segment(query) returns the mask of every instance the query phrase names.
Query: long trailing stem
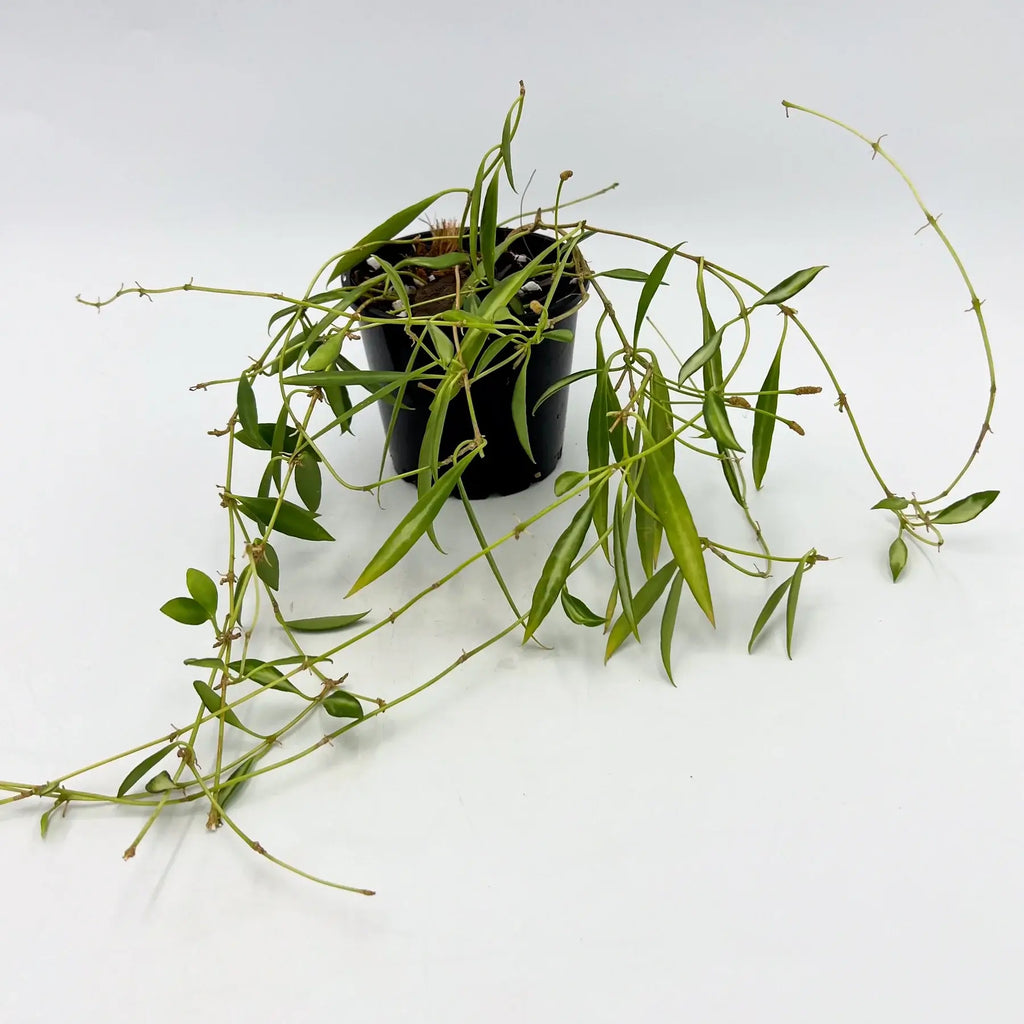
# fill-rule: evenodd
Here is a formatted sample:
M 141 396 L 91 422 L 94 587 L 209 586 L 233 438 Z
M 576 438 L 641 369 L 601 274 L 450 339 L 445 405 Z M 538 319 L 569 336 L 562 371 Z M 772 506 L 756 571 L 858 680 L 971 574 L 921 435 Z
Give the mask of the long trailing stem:
M 983 421 L 977 438 L 966 460 L 948 485 L 934 496 L 921 500 L 922 505 L 932 504 L 948 496 L 968 472 L 980 450 L 986 435 L 990 433 L 997 389 L 994 356 L 982 307 L 984 300 L 980 299 L 958 252 L 938 222 L 941 215 L 934 215 L 924 202 L 917 188 L 900 165 L 881 145 L 882 135 L 873 140 L 848 124 L 821 112 L 784 100 L 782 104 L 788 116 L 791 109 L 802 112 L 827 122 L 858 138 L 870 147 L 873 159 L 879 155 L 903 180 L 926 219 L 926 224 L 920 229 L 931 228 L 939 238 L 955 265 L 967 289 L 970 302 L 967 312 L 973 312 L 976 318 L 984 351 L 988 374 L 989 390 Z M 832 376 L 830 369 L 821 357 L 827 372 Z

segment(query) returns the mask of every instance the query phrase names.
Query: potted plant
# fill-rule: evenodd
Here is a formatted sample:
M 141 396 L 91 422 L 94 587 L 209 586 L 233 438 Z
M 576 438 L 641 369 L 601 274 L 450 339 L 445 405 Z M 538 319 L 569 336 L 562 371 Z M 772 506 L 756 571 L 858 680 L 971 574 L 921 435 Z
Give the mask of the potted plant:
M 945 528 L 972 520 L 997 497 L 993 489 L 953 498 L 989 430 L 996 389 L 991 350 L 979 299 L 948 238 L 927 208 L 922 213 L 955 260 L 967 288 L 989 369 L 989 395 L 981 431 L 945 489 L 926 499 L 900 494 L 877 470 L 839 380 L 791 302 L 824 268 L 802 268 L 767 290 L 720 264 L 672 245 L 568 216 L 563 191 L 571 173 L 561 174 L 552 203 L 527 221 L 499 221 L 501 187 L 515 188 L 511 149 L 524 105 L 522 89 L 504 119 L 500 142 L 487 151 L 470 186 L 442 190 L 390 216 L 350 247 L 324 260 L 301 295 L 236 291 L 274 304 L 268 345 L 236 377 L 221 436 L 228 456 L 221 496 L 226 532 L 226 572 L 187 569 L 186 591 L 161 607 L 166 616 L 203 634 L 202 653 L 186 660 L 196 704 L 193 721 L 98 762 L 39 783 L 0 780 L 0 805 L 40 798 L 44 836 L 55 813 L 76 804 L 115 803 L 145 816 L 124 857 L 132 857 L 152 824 L 168 806 L 195 803 L 205 808 L 210 829 L 226 825 L 257 853 L 301 875 L 241 829 L 231 810 L 246 784 L 315 753 L 327 742 L 404 703 L 510 633 L 530 643 L 557 605 L 573 623 L 599 631 L 606 659 L 643 630 L 659 605 L 657 636 L 666 676 L 673 679 L 672 649 L 679 609 L 691 600 L 711 626 L 717 613 L 705 561 L 711 555 L 760 585 L 777 576 L 750 631 L 751 651 L 774 616 L 783 620 L 786 651 L 791 654 L 802 582 L 826 557 L 816 550 L 776 552 L 751 513 L 747 495 L 765 483 L 777 428 L 803 432 L 789 411 L 796 397 L 821 393 L 819 386 L 789 385 L 783 375 L 786 347 L 800 338 L 814 350 L 879 488 L 878 508 L 895 523 L 887 562 L 894 582 L 905 572 L 911 545 L 942 546 Z M 377 479 L 347 488 L 377 489 L 396 479 L 417 483 L 408 511 L 377 551 L 354 568 L 350 595 L 362 591 L 412 553 L 450 498 L 458 497 L 479 550 L 376 622 L 342 608 L 301 620 L 285 616 L 279 594 L 293 585 L 273 544 L 280 535 L 320 543 L 334 539 L 318 520 L 328 483 L 341 479 L 324 440 L 347 434 L 353 418 L 374 405 L 383 415 L 386 445 Z M 482 558 L 510 609 L 508 625 L 427 679 L 387 697 L 353 692 L 338 665 L 347 650 L 439 591 Z M 552 501 L 500 538 L 487 538 L 474 511 L 472 497 L 513 492 L 553 471 L 559 458 L 566 389 L 583 380 L 590 386 L 586 465 L 566 469 L 554 479 Z M 750 539 L 715 537 L 692 516 L 676 466 L 699 458 L 718 464 L 725 499 L 742 509 Z M 560 530 L 526 602 L 513 595 L 494 554 L 532 522 L 561 516 Z M 648 319 L 668 280 L 692 283 L 695 343 L 680 349 Z M 595 268 L 585 257 L 604 235 L 633 241 L 640 254 L 634 267 Z M 609 598 L 595 611 L 574 594 L 573 573 L 591 559 L 605 571 Z M 756 390 L 739 388 L 736 374 L 752 352 L 751 336 L 766 329 L 776 333 Z M 596 307 L 593 356 L 569 370 L 577 313 L 586 300 Z M 287 711 L 270 734 L 255 731 L 247 721 L 253 703 L 271 690 L 286 695 Z M 293 654 L 261 659 L 254 627 L 268 608 Z M 315 716 L 326 716 L 327 731 L 295 751 L 278 749 Z M 78 776 L 113 765 L 119 770 L 112 791 L 82 787 Z M 213 290 L 191 282 L 169 289 L 121 288 L 112 298 L 85 303 L 101 308 L 128 294 Z M 442 200 L 462 202 L 462 215 L 437 218 L 418 231 L 409 228 Z M 234 459 L 240 445 L 255 451 L 264 463 L 259 478 L 247 479 Z M 611 301 L 609 280 L 634 289 L 630 306 Z M 892 164 L 881 144 L 833 121 Z M 358 338 L 365 343 L 369 369 L 348 358 Z M 731 304 L 723 314 L 708 297 L 712 282 Z M 316 878 L 352 892 L 370 890 Z M 389 447 L 396 473 L 384 471 Z

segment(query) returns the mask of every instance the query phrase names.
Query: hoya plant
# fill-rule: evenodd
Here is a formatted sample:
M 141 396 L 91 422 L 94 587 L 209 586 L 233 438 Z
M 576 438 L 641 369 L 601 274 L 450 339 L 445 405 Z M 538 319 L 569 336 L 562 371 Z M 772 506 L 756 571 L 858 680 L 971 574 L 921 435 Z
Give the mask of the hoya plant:
M 166 808 L 193 804 L 204 809 L 208 829 L 226 826 L 256 853 L 297 874 L 354 893 L 370 890 L 312 876 L 275 856 L 237 823 L 234 809 L 246 788 L 416 696 L 504 637 L 540 645 L 547 616 L 557 614 L 594 633 L 607 661 L 631 638 L 657 642 L 666 680 L 674 681 L 673 641 L 681 608 L 694 605 L 713 628 L 717 607 L 706 567 L 710 555 L 757 584 L 770 576 L 778 581 L 750 628 L 748 648 L 753 652 L 772 617 L 782 618 L 785 648 L 791 656 L 802 579 L 827 558 L 816 550 L 778 551 L 753 517 L 748 498 L 769 479 L 774 439 L 779 429 L 804 432 L 790 411 L 797 400 L 823 390 L 786 381 L 786 349 L 800 343 L 813 351 L 879 489 L 875 507 L 894 524 L 887 566 L 898 581 L 915 546 L 941 547 L 946 529 L 975 519 L 997 496 L 998 491 L 959 492 L 990 428 L 996 389 L 992 354 L 980 301 L 955 248 L 883 146 L 842 123 L 786 101 L 783 106 L 830 122 L 861 140 L 903 178 L 963 279 L 989 371 L 989 395 L 981 430 L 946 488 L 924 499 L 890 486 L 872 458 L 843 387 L 793 302 L 825 268 L 802 268 L 767 289 L 714 260 L 665 242 L 576 217 L 576 206 L 601 194 L 566 198 L 571 171 L 560 174 L 550 206 L 502 220 L 503 198 L 521 188 L 511 155 L 526 93 L 521 86 L 496 142 L 484 155 L 469 184 L 437 191 L 385 218 L 352 245 L 320 262 L 303 292 L 289 295 L 188 283 L 164 288 L 122 287 L 111 298 L 80 301 L 99 310 L 126 297 L 194 291 L 246 296 L 269 305 L 268 340 L 234 378 L 195 385 L 225 392 L 221 497 L 225 551 L 217 566 L 187 568 L 182 592 L 159 610 L 195 635 L 196 653 L 179 673 L 193 708 L 189 723 L 42 782 L 0 781 L 0 804 L 42 800 L 41 834 L 73 805 L 114 804 L 142 819 L 123 857 L 129 859 Z M 353 596 L 436 540 L 433 527 L 442 507 L 457 502 L 476 551 L 385 615 L 328 607 L 315 617 L 289 618 L 282 597 L 301 583 L 274 546 L 282 536 L 322 545 L 334 539 L 320 521 L 321 508 L 338 508 L 352 491 L 385 488 L 409 509 L 378 550 L 351 569 Z M 393 696 L 363 694 L 346 685 L 345 660 L 353 647 L 429 598 L 444 601 L 444 587 L 481 559 L 493 575 L 495 599 L 508 605 L 507 625 L 435 673 Z M 487 537 L 472 502 L 545 480 L 558 464 L 568 388 L 583 388 L 587 397 L 586 465 L 566 468 L 554 478 L 548 502 L 501 537 Z M 738 506 L 748 526 L 748 541 L 718 537 L 691 515 L 680 470 L 700 459 L 717 464 L 723 501 Z M 529 594 L 514 594 L 495 554 L 534 522 L 557 519 L 559 532 Z M 346 481 L 336 465 L 338 444 L 368 444 L 371 431 L 351 432 L 353 419 L 374 407 L 386 428 L 378 473 L 372 481 Z M 692 314 L 682 323 L 654 318 L 668 283 L 692 289 Z M 595 610 L 580 598 L 572 577 L 586 562 L 601 568 L 608 599 Z M 635 246 L 633 265 L 601 267 L 590 256 L 606 237 Z M 257 625 L 269 618 L 292 652 L 281 658 L 261 649 Z M 268 691 L 276 691 L 274 729 L 256 730 L 251 712 Z M 753 359 L 760 388 L 741 390 L 737 374 Z M 255 453 L 260 472 L 241 470 L 243 448 Z M 708 301 L 711 284 L 729 301 L 723 312 Z M 330 722 L 312 739 L 303 725 Z M 589 342 L 582 345 L 576 324 L 587 321 Z M 623 282 L 613 304 L 608 282 Z

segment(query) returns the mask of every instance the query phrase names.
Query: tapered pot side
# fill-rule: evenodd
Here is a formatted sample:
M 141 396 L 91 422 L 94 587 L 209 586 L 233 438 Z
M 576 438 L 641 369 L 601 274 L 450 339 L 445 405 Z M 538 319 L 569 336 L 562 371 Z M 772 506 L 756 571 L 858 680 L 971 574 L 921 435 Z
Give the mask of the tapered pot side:
M 518 438 L 512 412 L 513 391 L 522 365 L 508 362 L 471 383 L 472 410 L 486 443 L 482 456 L 473 460 L 461 478 L 470 499 L 516 493 L 545 478 L 556 468 L 562 453 L 569 388 L 563 388 L 532 412 L 538 400 L 551 385 L 572 372 L 573 340 L 543 339 L 531 345 L 526 373 L 526 407 L 532 461 Z M 423 346 L 417 347 L 404 320 L 381 324 L 362 324 L 360 331 L 371 370 L 404 372 L 430 364 L 430 356 Z M 419 468 L 420 451 L 433 392 L 423 387 L 406 388 L 389 444 L 389 454 L 398 474 L 412 473 Z M 577 311 L 585 297 L 586 283 L 566 272 L 560 281 L 548 306 L 548 316 L 557 331 L 575 333 Z M 514 272 L 550 246 L 555 239 L 538 232 L 516 234 L 496 261 L 495 276 L 500 279 Z M 460 391 L 448 407 L 439 455 L 447 459 L 460 443 L 475 437 L 465 392 Z M 516 318 L 530 330 L 539 321 L 528 309 L 530 299 L 542 300 L 549 294 L 551 279 L 541 276 L 522 295 L 523 312 Z M 377 254 L 391 264 L 410 256 L 419 233 L 382 245 Z M 378 271 L 365 261 L 351 270 L 351 282 L 357 285 Z M 385 431 L 390 426 L 394 407 L 382 401 L 380 409 Z M 363 309 L 375 317 L 391 316 L 393 310 L 370 306 Z M 488 364 L 495 367 L 511 354 L 511 347 Z M 523 327 L 509 323 L 509 334 L 524 334 Z M 498 229 L 498 243 L 504 241 L 511 229 Z

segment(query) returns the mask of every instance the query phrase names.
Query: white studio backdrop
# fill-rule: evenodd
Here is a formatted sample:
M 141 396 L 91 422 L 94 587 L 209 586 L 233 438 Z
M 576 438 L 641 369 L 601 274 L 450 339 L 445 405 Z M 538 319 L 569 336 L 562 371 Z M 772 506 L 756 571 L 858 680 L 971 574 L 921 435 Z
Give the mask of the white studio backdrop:
M 264 338 L 267 307 L 197 294 L 120 301 L 98 316 L 72 299 L 110 294 L 124 281 L 298 290 L 322 261 L 401 205 L 471 177 L 523 78 L 528 91 L 516 166 L 537 172 L 525 208 L 546 201 L 559 171 L 571 167 L 577 195 L 620 182 L 587 210 L 594 222 L 664 238 L 771 285 L 799 267 L 829 264 L 799 303 L 856 406 L 870 445 L 894 482 L 933 494 L 966 458 L 984 410 L 986 375 L 962 283 L 897 177 L 855 140 L 809 117 L 784 117 L 781 99 L 816 107 L 886 140 L 958 247 L 983 299 L 1001 379 L 993 431 L 963 492 L 999 487 L 1001 498 L 936 556 L 917 553 L 898 587 L 886 580 L 891 524 L 867 509 L 879 496 L 828 391 L 793 410 L 808 436 L 781 438 L 756 514 L 780 546 L 837 556 L 807 577 L 793 662 L 776 630 L 750 658 L 745 638 L 768 590 L 715 575 L 727 598 L 715 634 L 691 620 L 677 635 L 677 690 L 664 680 L 655 644 L 630 645 L 603 667 L 599 640 L 552 617 L 543 653 L 508 638 L 411 703 L 248 792 L 237 816 L 269 849 L 313 872 L 378 890 L 371 900 L 318 888 L 276 870 L 226 833 L 206 834 L 201 813 L 163 818 L 129 865 L 119 857 L 141 822 L 117 811 L 74 809 L 41 840 L 35 801 L 0 808 L 4 964 L 0 1021 L 309 1020 L 331 1011 L 364 1021 L 1020 1021 L 1024 1004 L 1017 963 L 1024 936 L 1020 547 L 1013 525 L 1022 487 L 1020 312 L 1022 20 L 1017 4 L 888 3 L 494 4 L 459 10 L 406 3 L 74 3 L 0 4 L 0 307 L 6 392 L 0 778 L 45 779 L 167 728 L 190 714 L 189 634 L 157 613 L 189 565 L 216 566 L 221 540 L 215 493 L 222 451 L 205 432 L 224 421 L 228 392 L 189 393 L 196 381 L 234 375 Z M 461 585 L 383 632 L 345 666 L 370 692 L 425 678 L 508 621 L 486 573 L 468 573 Z M 323 513 L 338 542 L 316 561 L 301 552 L 289 612 L 312 615 L 339 602 L 361 565 L 408 507 L 408 494 L 392 488 L 379 511 L 372 496 L 336 495 Z M 365 595 L 380 615 L 470 549 L 453 509 L 439 527 L 449 558 L 425 545 Z M 512 588 L 526 601 L 558 526 L 538 523 L 501 557 Z M 551 484 L 480 506 L 487 530 L 504 533 L 547 502 Z M 370 411 L 343 463 L 360 480 L 374 473 L 381 429 Z M 587 391 L 573 393 L 563 468 L 582 467 Z M 738 526 L 697 480 L 694 512 Z M 663 327 L 687 351 L 693 328 L 667 305 Z M 826 384 L 809 355 L 791 363 L 792 383 Z

